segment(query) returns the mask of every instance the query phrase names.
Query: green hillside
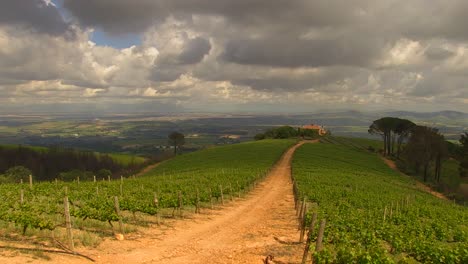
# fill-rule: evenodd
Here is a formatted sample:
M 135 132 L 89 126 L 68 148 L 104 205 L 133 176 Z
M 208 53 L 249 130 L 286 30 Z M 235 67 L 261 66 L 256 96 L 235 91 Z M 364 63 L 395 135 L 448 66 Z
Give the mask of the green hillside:
M 106 223 L 122 219 L 127 224 L 140 225 L 141 221 L 135 220 L 134 214 L 138 212 L 144 215 L 155 215 L 165 208 L 175 208 L 181 205 L 193 207 L 199 203 L 210 204 L 215 198 L 221 203 L 221 196 L 228 200 L 230 196 L 236 196 L 250 188 L 256 181 L 261 179 L 288 148 L 296 142 L 295 140 L 265 140 L 212 148 L 188 154 L 178 156 L 161 164 L 155 169 L 140 177 L 109 181 L 105 179 L 98 178 L 96 182 L 46 182 L 38 183 L 31 189 L 25 184 L 0 184 L 0 192 L 2 196 L 0 203 L 0 228 L 14 222 L 17 234 L 27 229 L 54 229 L 64 221 L 63 210 L 63 198 L 67 195 L 73 205 L 71 213 L 77 223 L 75 228 L 80 229 L 91 226 L 99 226 L 99 230 L 86 232 L 101 234 Z M 114 197 L 118 197 L 123 215 L 133 215 L 133 217 L 118 216 L 114 209 Z M 21 192 L 25 196 L 22 205 L 18 198 Z
M 218 173 L 223 170 L 228 171 L 251 171 L 264 170 L 270 168 L 280 157 L 283 152 L 290 146 L 296 142 L 296 140 L 261 140 L 263 141 L 248 142 L 218 147 L 209 148 L 204 150 L 182 155 L 170 160 L 165 161 L 153 170 L 145 174 L 148 176 L 171 174 L 183 175 L 187 173 L 191 174 L 198 173 L 204 175 L 208 173 Z
M 293 162 L 293 174 L 301 197 L 306 196 L 314 205 L 319 217 L 328 220 L 325 235 L 325 250 L 314 254 L 317 263 L 395 263 L 399 261 L 406 263 L 468 263 L 468 210 L 449 201 L 444 201 L 418 189 L 413 179 L 403 176 L 387 167 L 377 155 L 348 146 L 328 143 L 306 144 L 296 151 Z
M 132 164 L 137 165 L 144 163 L 147 159 L 143 157 L 133 155 L 117 153 L 104 153 L 94 152 L 94 154 L 98 157 L 106 156 L 106 155 L 112 158 L 115 162 L 125 166 Z M 37 146 L 22 145 L 4 144 L 0 144 L 0 148 L 13 149 L 15 149 L 21 147 L 30 149 L 39 152 L 46 152 L 50 150 L 51 149 L 47 147 Z M 79 152 L 82 150 L 77 150 L 75 151 Z

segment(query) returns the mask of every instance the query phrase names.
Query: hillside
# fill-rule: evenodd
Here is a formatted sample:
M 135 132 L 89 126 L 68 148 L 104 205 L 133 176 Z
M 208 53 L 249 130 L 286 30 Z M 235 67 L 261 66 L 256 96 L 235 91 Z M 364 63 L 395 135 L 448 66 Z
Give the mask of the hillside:
M 128 165 L 132 163 L 135 164 L 140 164 L 145 162 L 146 158 L 140 156 L 118 153 L 109 153 L 93 152 L 98 158 L 101 157 L 107 156 L 111 157 L 114 161 L 121 164 L 122 165 Z M 46 152 L 50 151 L 50 147 L 37 146 L 23 145 L 1 144 L 0 143 L 0 148 L 9 149 L 16 149 L 21 147 L 36 151 L 37 152 Z M 75 151 L 77 152 L 90 153 L 90 151 L 85 151 L 76 149 Z
M 67 148 L 13 145 L 0 145 L 0 175 L 4 174 L 4 181 L 20 182 L 20 179 L 25 180 L 31 174 L 36 181 L 48 181 L 57 179 L 68 180 L 73 180 L 79 177 L 83 180 L 93 180 L 93 175 L 99 178 L 111 176 L 129 175 L 135 173 L 141 169 L 149 160 L 143 157 L 121 154 L 110 153 L 110 154 L 79 150 Z
M 325 235 L 325 250 L 314 254 L 318 264 L 328 261 L 335 263 L 363 263 L 364 259 L 370 263 L 391 263 L 401 261 L 416 261 L 424 263 L 468 263 L 468 210 L 451 202 L 441 200 L 418 188 L 415 181 L 392 170 L 375 154 L 342 144 L 323 143 L 314 145 L 305 145 L 298 149 L 293 159 L 293 174 L 301 198 L 306 197 L 312 204 L 312 211 L 318 212 L 319 218 L 327 220 L 327 231 Z
M 77 251 L 93 258 L 99 263 L 131 263 L 139 261 L 165 263 L 258 263 L 268 255 L 273 255 L 279 263 L 298 263 L 305 245 L 298 241 L 299 234 L 294 203 L 308 197 L 307 227 L 313 212 L 318 213 L 318 220 L 327 219 L 322 251 L 312 253 L 316 263 L 465 263 L 468 258 L 468 211 L 463 207 L 432 196 L 412 179 L 389 168 L 377 154 L 367 151 L 365 145 L 378 146 L 378 141 L 341 138 L 328 138 L 319 144 L 317 140 L 298 143 L 294 140 L 263 140 L 207 149 L 179 156 L 163 162 L 142 176 L 115 181 L 39 183 L 30 188 L 25 185 L 9 184 L 0 185 L 0 192 L 3 198 L 0 203 L 0 248 L 8 241 L 8 245 L 29 246 L 39 243 L 47 249 L 53 249 L 55 243 L 47 243 L 52 237 L 66 245 L 68 241 L 64 227 L 63 197 L 68 196 L 71 206 L 73 240 Z M 49 257 L 55 262 L 82 263 L 82 258 L 54 255 Z M 12 260 L 8 255 L 16 254 L 13 248 L 0 255 L 0 262 Z M 113 234 L 124 233 L 125 241 L 112 239 Z M 18 263 L 30 261 L 30 256 L 20 255 Z M 316 225 L 310 238 L 313 243 L 317 237 Z M 114 208 L 117 200 L 119 211 Z M 297 191 L 293 197 L 293 185 Z
M 116 232 L 131 232 L 143 226 L 151 225 L 175 216 L 183 216 L 185 210 L 205 208 L 219 204 L 223 204 L 249 192 L 270 170 L 286 150 L 296 142 L 295 140 L 267 140 L 260 142 L 252 142 L 208 149 L 180 156 L 164 162 L 144 176 L 135 178 L 122 178 L 118 181 L 99 179 L 94 182 L 50 182 L 35 183 L 31 186 L 24 184 L 0 184 L 0 192 L 2 196 L 0 203 L 0 219 L 1 241 L 14 240 L 9 233 L 21 240 L 21 233 L 33 241 L 37 238 L 44 243 L 52 238 L 67 242 L 64 228 L 63 199 L 67 195 L 71 205 L 70 216 L 73 220 L 74 244 L 84 251 L 87 246 L 99 244 L 102 240 Z M 115 211 L 114 200 L 119 199 L 119 211 Z M 125 222 L 125 227 L 121 226 L 117 231 L 118 222 Z

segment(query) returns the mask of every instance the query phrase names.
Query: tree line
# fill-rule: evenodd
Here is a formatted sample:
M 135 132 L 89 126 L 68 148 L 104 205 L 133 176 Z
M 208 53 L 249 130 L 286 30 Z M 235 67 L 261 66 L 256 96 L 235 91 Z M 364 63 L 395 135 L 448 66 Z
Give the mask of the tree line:
M 460 176 L 465 177 L 468 173 L 468 133 L 463 134 L 460 140 L 461 146 L 458 146 L 445 140 L 445 137 L 436 128 L 425 126 L 417 125 L 409 120 L 392 117 L 384 117 L 374 121 L 370 126 L 368 132 L 374 134 L 381 136 L 384 144 L 382 152 L 384 156 L 391 156 L 402 162 L 408 167 L 414 170 L 417 174 L 422 173 L 424 181 L 428 181 L 429 171 L 432 168 L 435 181 L 440 183 L 443 160 L 450 158 L 454 158 L 460 161 Z
M 298 128 L 294 128 L 290 126 L 280 126 L 282 127 L 272 128 L 268 130 L 264 133 L 260 133 L 256 135 L 255 135 L 254 139 L 256 140 L 269 139 L 283 139 L 299 137 L 312 139 L 314 138 L 318 138 L 319 134 L 317 130 L 309 129 Z
M 37 150 L 32 148 L 20 146 L 16 147 L 4 147 L 0 146 L 0 174 L 3 174 L 3 181 L 13 180 L 16 181 L 24 178 L 28 170 L 36 181 L 48 181 L 56 179 L 71 180 L 79 176 L 85 181 L 87 177 L 92 179 L 94 175 L 98 176 L 123 175 L 131 175 L 140 169 L 143 164 L 135 164 L 123 165 L 117 162 L 108 155 L 85 151 L 79 151 L 71 149 L 66 149 L 58 147 L 52 147 L 45 150 Z

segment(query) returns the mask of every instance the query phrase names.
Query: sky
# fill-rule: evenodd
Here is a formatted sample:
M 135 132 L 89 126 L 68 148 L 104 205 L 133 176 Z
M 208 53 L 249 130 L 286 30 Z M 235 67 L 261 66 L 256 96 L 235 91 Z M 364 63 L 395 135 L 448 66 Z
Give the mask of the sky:
M 416 111 L 454 110 L 468 112 L 468 21 L 465 12 L 468 8 L 467 0 L 172 0 L 0 0 L 0 111 L 29 111 L 65 109 L 77 111 L 172 112 L 184 111 L 211 112 L 309 112 L 321 110 L 348 109 L 365 111 L 389 109 Z

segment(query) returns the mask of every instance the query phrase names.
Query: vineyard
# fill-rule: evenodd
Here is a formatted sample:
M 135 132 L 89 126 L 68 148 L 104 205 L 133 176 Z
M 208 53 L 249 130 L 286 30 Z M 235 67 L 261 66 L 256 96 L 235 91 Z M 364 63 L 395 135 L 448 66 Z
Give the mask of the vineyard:
M 146 225 L 159 222 L 161 218 L 181 215 L 184 210 L 198 211 L 203 207 L 209 207 L 241 195 L 247 191 L 268 172 L 272 166 L 290 146 L 294 144 L 295 140 L 266 140 L 206 149 L 201 151 L 180 156 L 162 163 L 147 174 L 137 178 L 121 178 L 120 180 L 98 179 L 88 182 L 78 181 L 65 183 L 60 181 L 29 184 L 10 184 L 0 185 L 0 227 L 14 229 L 15 233 L 32 234 L 32 229 L 36 235 L 38 230 L 56 230 L 65 228 L 66 213 L 64 213 L 65 197 L 69 199 L 69 211 L 72 229 L 93 233 L 97 236 L 122 232 L 129 229 L 128 226 Z M 75 236 L 75 244 L 85 244 Z M 115 230 L 119 223 L 119 231 Z M 42 231 L 47 235 L 49 231 Z
M 403 176 L 387 167 L 377 155 L 352 146 L 331 142 L 319 144 L 305 144 L 295 152 L 293 163 L 293 175 L 297 188 L 298 199 L 306 198 L 311 204 L 311 211 L 318 213 L 318 217 L 327 221 L 324 237 L 324 249 L 313 254 L 316 263 L 468 263 L 468 210 L 464 207 L 437 198 L 417 188 L 413 180 Z M 317 232 L 313 232 L 311 240 L 315 240 Z

